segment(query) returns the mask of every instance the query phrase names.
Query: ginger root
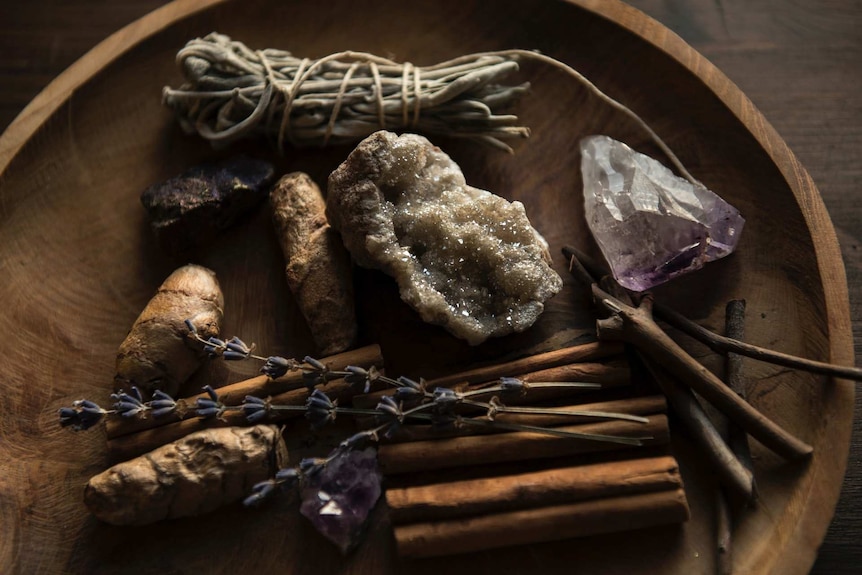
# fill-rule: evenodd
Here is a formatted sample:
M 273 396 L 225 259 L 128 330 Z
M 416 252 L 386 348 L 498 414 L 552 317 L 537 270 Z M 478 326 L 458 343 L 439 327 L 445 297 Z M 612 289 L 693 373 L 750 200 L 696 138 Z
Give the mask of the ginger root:
M 259 425 L 254 427 L 235 427 L 213 428 L 196 432 L 142 456 L 116 465 L 91 479 L 85 488 L 84 503 L 99 520 L 115 525 L 143 525 L 166 519 L 203 514 L 248 495 L 253 485 L 270 477 L 287 462 L 287 451 L 277 426 Z
M 330 227 L 325 214 L 326 204 L 319 188 L 307 174 L 295 172 L 282 177 L 276 184 L 270 194 L 274 222 L 286 261 L 286 272 L 288 284 L 308 324 L 320 354 L 325 356 L 345 351 L 354 345 L 357 332 L 350 257 L 335 230 Z
M 176 395 L 182 385 L 200 366 L 205 356 L 200 345 L 190 340 L 185 320 L 190 319 L 201 337 L 206 338 L 219 335 L 223 314 L 224 299 L 214 272 L 204 267 L 190 264 L 175 270 L 163 283 L 137 319 L 120 347 L 117 356 L 114 383 L 115 390 L 128 390 L 134 385 L 147 394 L 158 388 L 170 395 Z

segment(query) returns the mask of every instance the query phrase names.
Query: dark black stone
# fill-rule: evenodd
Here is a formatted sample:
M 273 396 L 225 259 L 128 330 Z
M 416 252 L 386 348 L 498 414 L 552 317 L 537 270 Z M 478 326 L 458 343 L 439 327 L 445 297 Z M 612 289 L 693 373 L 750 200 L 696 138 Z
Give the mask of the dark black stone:
M 276 175 L 273 165 L 265 161 L 239 156 L 217 163 L 202 164 L 164 182 L 149 187 L 141 196 L 141 200 L 148 213 L 151 225 L 163 247 L 174 254 L 211 241 L 220 232 L 234 224 L 240 216 L 253 208 L 267 197 L 269 186 Z

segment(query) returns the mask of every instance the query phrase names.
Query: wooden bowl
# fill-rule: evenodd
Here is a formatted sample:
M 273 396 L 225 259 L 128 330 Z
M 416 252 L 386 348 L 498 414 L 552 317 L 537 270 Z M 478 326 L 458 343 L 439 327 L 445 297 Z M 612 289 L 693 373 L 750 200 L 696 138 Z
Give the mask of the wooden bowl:
M 635 109 L 671 146 L 694 175 L 741 210 L 748 221 L 737 254 L 658 290 L 656 295 L 710 328 L 721 330 L 725 301 L 744 297 L 748 303 L 747 339 L 754 343 L 814 359 L 849 365 L 853 360 L 845 277 L 833 229 L 813 182 L 783 142 L 737 87 L 678 37 L 632 8 L 613 0 L 462 2 L 325 0 L 321 2 L 179 0 L 130 25 L 95 48 L 43 91 L 0 138 L 0 298 L 6 311 L 0 319 L 6 337 L 0 385 L 2 443 L 0 571 L 30 573 L 394 573 L 710 573 L 714 564 L 712 481 L 683 436 L 675 441 L 692 507 L 692 520 L 679 526 L 415 562 L 398 561 L 383 508 L 377 513 L 367 540 L 351 556 L 341 557 L 301 519 L 288 500 L 252 512 L 233 505 L 208 516 L 139 528 L 111 528 L 91 518 L 82 504 L 82 484 L 106 467 L 105 437 L 99 429 L 76 435 L 58 426 L 56 409 L 82 396 L 107 401 L 117 346 L 157 286 L 181 261 L 164 254 L 151 237 L 138 197 L 145 187 L 201 160 L 243 150 L 274 158 L 271 148 L 254 142 L 216 153 L 199 139 L 182 134 L 160 102 L 161 87 L 181 83 L 173 57 L 188 39 L 218 30 L 257 48 L 280 47 L 310 58 L 345 49 L 368 51 L 426 65 L 465 53 L 516 47 L 538 49 L 577 68 L 609 94 Z M 760 501 L 735 530 L 735 573 L 805 573 L 810 568 L 837 500 L 849 444 L 854 389 L 848 384 L 748 361 L 752 403 L 816 449 L 809 463 L 785 463 L 754 443 Z M 570 78 L 546 66 L 525 64 L 519 74 L 534 86 L 518 111 L 534 135 L 512 155 L 441 141 L 465 170 L 469 182 L 522 202 L 556 254 L 565 242 L 595 251 L 584 225 L 577 144 L 585 134 L 607 133 L 659 158 L 658 152 L 632 123 L 596 100 Z M 583 290 L 572 282 L 560 257 L 555 264 L 567 284 L 529 332 L 472 348 L 421 322 L 399 300 L 389 279 L 366 271 L 357 280 L 364 339 L 380 341 L 391 372 L 427 376 L 492 357 L 589 338 L 593 320 Z M 307 330 L 286 288 L 280 254 L 264 209 L 192 258 L 218 271 L 226 296 L 226 332 L 256 341 L 260 349 L 288 356 L 313 352 Z M 280 170 L 305 170 L 321 183 L 349 150 L 292 151 L 277 162 Z M 252 373 L 254 366 L 240 366 L 214 376 L 235 381 Z M 709 365 L 718 365 L 715 356 L 692 344 L 691 349 Z

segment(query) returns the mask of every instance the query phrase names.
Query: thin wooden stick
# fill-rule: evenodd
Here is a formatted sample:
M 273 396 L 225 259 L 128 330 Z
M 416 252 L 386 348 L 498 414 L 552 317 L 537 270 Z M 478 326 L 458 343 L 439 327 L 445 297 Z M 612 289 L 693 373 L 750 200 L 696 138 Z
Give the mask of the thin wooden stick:
M 732 575 L 733 570 L 732 563 L 733 552 L 732 551 L 732 525 L 730 507 L 726 492 L 719 488 L 716 492 L 716 508 L 717 564 L 717 570 L 719 575 Z
M 739 341 L 743 341 L 745 336 L 745 314 L 746 302 L 742 300 L 732 300 L 726 305 L 725 318 L 725 335 L 729 338 Z M 747 435 L 739 426 L 729 422 L 727 428 L 728 440 L 731 450 L 748 470 L 753 473 L 754 467 Z M 728 385 L 741 399 L 746 400 L 745 382 L 742 370 L 743 362 L 743 356 L 729 351 L 726 356 L 725 363 L 725 378 Z
M 623 340 L 632 344 L 652 361 L 659 364 L 676 378 L 685 382 L 718 409 L 766 446 L 787 459 L 809 458 L 813 450 L 811 446 L 793 436 L 762 414 L 732 391 L 718 378 L 693 358 L 667 335 L 652 319 L 651 297 L 645 297 L 639 308 L 629 306 L 602 290 L 595 283 L 592 288 L 595 300 L 615 315 L 597 322 L 599 337 L 618 341 Z
M 678 383 L 664 372 L 656 363 L 641 355 L 642 361 L 666 396 L 689 433 L 700 446 L 707 446 L 702 451 L 723 484 L 747 501 L 753 498 L 753 475 L 739 461 L 731 451 L 703 409 L 690 389 Z
M 837 377 L 857 381 L 862 381 L 862 369 L 855 367 L 841 366 L 803 358 L 750 344 L 714 333 L 693 322 L 684 316 L 664 305 L 655 304 L 654 311 L 656 316 L 673 327 L 701 342 L 717 353 L 736 353 L 756 360 L 817 374 Z
M 725 489 L 719 487 L 716 491 L 716 534 L 717 568 L 719 575 L 731 575 L 733 570 L 732 566 L 733 550 L 731 502 Z M 756 484 L 753 479 L 753 466 L 745 432 L 727 420 L 723 415 L 719 414 L 718 428 L 727 442 L 731 451 L 745 468 L 752 474 L 752 494 L 756 498 Z M 725 307 L 725 336 L 741 341 L 744 339 L 745 313 L 745 300 L 731 300 Z M 725 358 L 725 380 L 730 388 L 745 400 L 745 393 L 742 375 L 742 356 L 728 352 Z

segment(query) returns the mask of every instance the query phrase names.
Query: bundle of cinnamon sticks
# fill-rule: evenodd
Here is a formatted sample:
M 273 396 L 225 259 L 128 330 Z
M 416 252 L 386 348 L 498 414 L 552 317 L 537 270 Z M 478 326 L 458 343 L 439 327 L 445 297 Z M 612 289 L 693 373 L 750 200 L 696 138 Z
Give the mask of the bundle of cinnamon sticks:
M 630 390 L 623 398 L 603 399 L 609 392 L 589 392 L 591 401 L 578 400 L 580 389 L 534 389 L 531 395 L 520 398 L 520 402 L 532 406 L 551 403 L 561 411 L 611 412 L 643 416 L 648 423 L 628 421 L 598 421 L 594 418 L 541 414 L 499 413 L 494 420 L 507 424 L 535 425 L 553 429 L 645 439 L 639 447 L 531 432 L 469 426 L 439 430 L 430 425 L 406 425 L 380 445 L 377 457 L 388 487 L 385 494 L 399 554 L 406 557 L 426 557 L 620 531 L 687 521 L 689 510 L 677 462 L 669 450 L 669 430 L 664 396 L 635 394 Z M 620 347 L 594 343 L 486 367 L 427 382 L 428 390 L 440 386 L 466 391 L 491 386 L 497 378 L 513 376 L 526 381 L 571 381 L 573 377 L 600 383 L 616 394 L 630 383 L 629 371 L 616 361 L 597 363 L 619 355 Z M 354 405 L 369 406 L 376 403 L 384 392 L 354 397 Z

